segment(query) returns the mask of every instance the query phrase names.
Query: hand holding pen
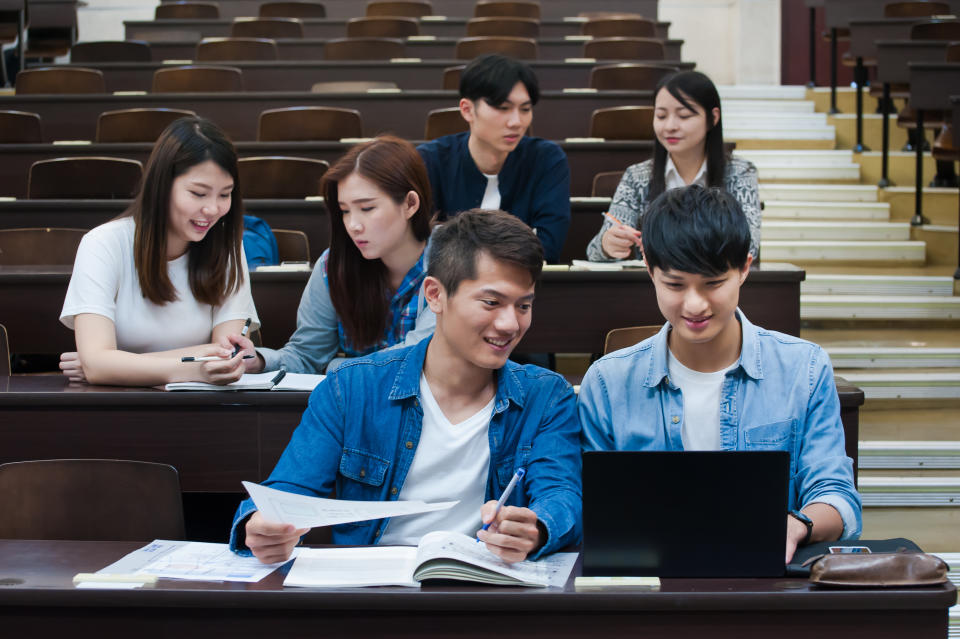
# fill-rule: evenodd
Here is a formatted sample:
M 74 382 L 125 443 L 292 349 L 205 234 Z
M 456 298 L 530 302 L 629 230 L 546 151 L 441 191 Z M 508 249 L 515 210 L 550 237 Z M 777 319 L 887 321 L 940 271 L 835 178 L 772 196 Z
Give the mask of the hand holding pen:
M 601 244 L 603 250 L 610 258 L 625 259 L 632 257 L 634 247 L 642 247 L 640 231 L 625 224 L 607 212 L 601 213 L 614 224 L 602 235 Z
M 521 561 L 542 545 L 541 532 L 536 513 L 529 508 L 504 505 L 517 484 L 525 476 L 525 471 L 522 467 L 516 473 L 504 491 L 499 500 L 486 502 L 481 509 L 483 526 L 477 534 L 478 540 L 484 542 L 488 550 L 507 562 Z

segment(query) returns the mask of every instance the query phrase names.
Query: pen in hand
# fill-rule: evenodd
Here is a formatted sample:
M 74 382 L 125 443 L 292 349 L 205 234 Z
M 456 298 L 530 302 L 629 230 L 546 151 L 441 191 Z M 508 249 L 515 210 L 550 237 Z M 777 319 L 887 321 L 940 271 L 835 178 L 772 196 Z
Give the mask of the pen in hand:
M 602 215 L 608 219 L 614 224 L 621 227 L 629 230 L 636 236 L 635 241 L 640 246 L 640 239 L 639 241 L 640 232 L 639 230 L 631 227 L 621 221 L 612 215 L 608 212 L 602 212 Z
M 525 475 L 525 468 L 519 468 L 510 481 L 497 502 L 491 521 L 482 525 L 481 529 L 486 532 L 504 504 L 509 498 L 516 485 Z M 481 539 L 477 539 L 477 543 L 481 543 Z
M 252 318 L 248 317 L 245 322 L 240 334 L 241 337 L 246 337 L 248 331 L 252 321 Z M 240 351 L 240 346 L 237 344 L 231 357 L 235 357 Z M 244 358 L 249 358 L 248 356 Z
M 189 356 L 185 356 L 181 358 L 181 362 L 185 363 L 190 362 L 198 362 L 215 361 L 227 359 L 222 357 L 216 356 L 209 356 L 197 357 Z M 242 359 L 252 359 L 256 356 L 247 354 L 248 355 L 243 355 Z M 236 351 L 231 357 L 231 359 L 236 356 Z

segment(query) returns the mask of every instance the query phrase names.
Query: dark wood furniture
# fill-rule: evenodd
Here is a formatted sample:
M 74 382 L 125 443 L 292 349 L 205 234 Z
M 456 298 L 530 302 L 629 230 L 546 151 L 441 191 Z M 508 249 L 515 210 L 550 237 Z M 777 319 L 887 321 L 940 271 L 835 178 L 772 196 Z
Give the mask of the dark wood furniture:
M 60 228 L 42 227 L 44 228 L 0 228 L 0 265 L 55 265 L 72 266 L 75 260 L 77 249 L 86 229 Z
M 107 157 L 85 156 L 46 159 L 36 162 L 29 169 L 27 194 L 30 199 L 76 198 L 125 199 L 133 197 L 139 187 L 143 171 L 143 164 L 136 160 Z

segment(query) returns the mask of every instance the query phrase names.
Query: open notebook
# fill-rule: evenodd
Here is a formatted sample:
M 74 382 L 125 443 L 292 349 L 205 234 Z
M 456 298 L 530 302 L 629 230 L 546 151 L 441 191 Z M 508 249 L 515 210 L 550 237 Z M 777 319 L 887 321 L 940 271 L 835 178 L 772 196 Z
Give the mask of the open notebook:
M 455 580 L 497 585 L 544 587 L 550 586 L 564 587 L 577 557 L 577 553 L 556 553 L 537 561 L 525 561 L 509 564 L 493 554 L 474 538 L 457 532 L 437 531 L 425 535 L 417 546 L 383 546 L 348 548 L 302 548 L 284 582 L 284 586 L 327 587 L 388 586 L 419 586 L 422 581 L 432 579 Z
M 291 373 L 282 370 L 253 374 L 244 374 L 239 381 L 224 385 L 218 385 L 201 382 L 180 382 L 166 384 L 165 389 L 169 391 L 231 391 L 254 390 L 289 391 L 312 391 L 326 376 L 318 375 Z

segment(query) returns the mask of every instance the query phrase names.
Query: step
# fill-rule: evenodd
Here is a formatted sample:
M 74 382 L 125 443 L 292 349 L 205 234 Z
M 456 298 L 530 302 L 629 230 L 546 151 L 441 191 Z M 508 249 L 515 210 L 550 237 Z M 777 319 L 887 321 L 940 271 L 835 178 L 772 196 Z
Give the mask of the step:
M 854 162 L 853 152 L 846 150 L 749 150 L 735 150 L 734 155 L 748 160 L 759 166 L 769 164 L 780 166 L 784 165 L 797 166 L 845 166 Z
M 801 294 L 801 319 L 872 319 L 895 320 L 941 320 L 960 319 L 960 297 L 910 296 L 817 295 Z
M 783 184 L 764 182 L 759 187 L 760 198 L 769 207 L 773 201 L 804 202 L 828 202 L 833 203 L 848 202 L 877 203 L 879 195 L 879 189 L 874 185 L 830 184 Z
M 890 213 L 890 208 L 888 204 L 879 202 L 845 202 L 768 200 L 764 199 L 764 209 L 762 214 L 764 222 L 764 237 L 768 220 L 848 220 L 882 222 L 889 221 Z M 761 199 L 765 191 L 761 187 Z M 908 234 L 904 239 L 910 239 Z
M 721 102 L 722 112 L 724 118 L 743 113 L 756 113 L 769 114 L 773 112 L 789 114 L 797 114 L 816 113 L 814 101 L 808 100 L 791 100 L 722 98 Z M 826 121 L 827 114 L 823 113 L 824 121 Z
M 722 102 L 728 100 L 746 99 L 755 100 L 766 100 L 807 101 L 807 88 L 802 85 L 739 85 L 722 85 L 717 87 Z
M 960 477 L 893 476 L 883 477 L 866 476 L 858 478 L 858 488 L 865 508 L 890 507 L 921 507 L 954 508 L 960 507 Z
M 761 254 L 764 260 L 792 262 L 817 261 L 836 263 L 854 263 L 863 262 L 921 264 L 925 261 L 925 246 L 924 242 L 908 241 L 805 241 L 761 240 Z
M 835 137 L 834 127 L 822 126 L 810 126 L 791 128 L 776 124 L 772 125 L 766 125 L 762 123 L 755 125 L 746 122 L 739 126 L 725 127 L 724 134 L 725 139 L 736 141 L 745 140 L 783 140 L 785 144 L 792 140 L 809 140 L 833 142 Z M 826 148 L 833 149 L 832 145 Z
M 954 441 L 861 441 L 858 446 L 858 465 L 860 470 L 877 469 L 919 469 L 926 470 L 949 469 L 960 469 L 960 442 Z
M 960 348 L 922 348 L 900 347 L 856 347 L 826 346 L 835 370 L 846 368 L 960 368 Z
M 763 240 L 790 240 L 795 241 L 818 240 L 849 241 L 904 241 L 910 239 L 910 224 L 904 223 L 849 221 L 839 222 L 835 221 L 779 220 L 770 220 L 764 219 L 762 229 Z
M 960 398 L 960 372 L 936 372 L 910 373 L 901 371 L 886 373 L 850 371 L 842 371 L 842 377 L 852 384 L 862 389 L 867 399 L 951 399 Z
M 825 127 L 830 126 L 826 114 L 813 112 L 800 112 L 780 109 L 779 103 L 771 102 L 766 105 L 764 110 L 729 109 L 725 108 L 723 112 L 723 119 L 724 136 L 727 137 L 729 128 L 743 128 L 751 126 L 756 126 L 765 128 L 776 126 L 788 131 L 793 128 L 804 127 Z
M 820 274 L 808 273 L 804 282 L 801 283 L 801 292 L 806 295 L 854 295 L 877 296 L 919 296 L 952 297 L 953 279 L 949 277 L 914 276 L 860 275 L 836 274 Z
M 829 164 L 818 166 L 800 166 L 788 163 L 771 162 L 754 163 L 758 170 L 758 179 L 762 188 L 766 180 L 781 181 L 790 180 L 800 182 L 810 182 L 814 181 L 833 182 L 857 183 L 861 180 L 860 166 L 852 162 L 844 165 L 836 164 Z

